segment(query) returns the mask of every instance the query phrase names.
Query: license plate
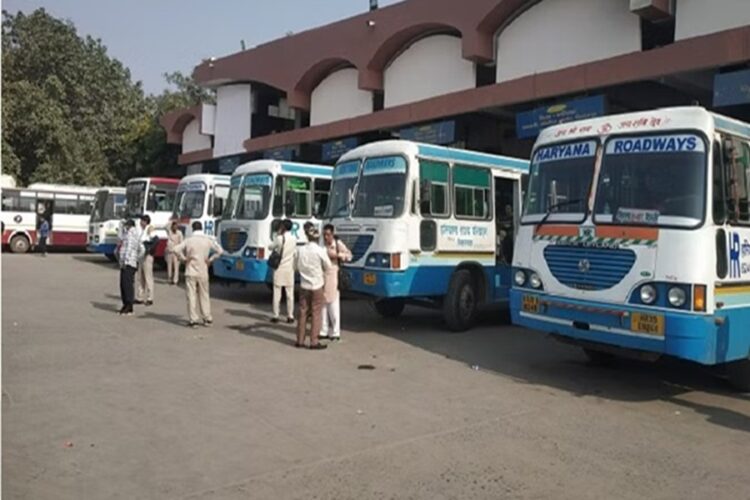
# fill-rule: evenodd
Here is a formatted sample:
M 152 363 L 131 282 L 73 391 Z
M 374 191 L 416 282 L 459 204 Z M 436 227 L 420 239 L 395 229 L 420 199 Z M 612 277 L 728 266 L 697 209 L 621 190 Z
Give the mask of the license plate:
M 377 283 L 377 278 L 375 273 L 365 273 L 363 277 L 363 281 L 365 285 L 372 286 L 373 286 Z
M 239 260 L 235 261 L 235 269 L 239 271 L 243 271 L 245 266 L 243 260 L 237 259 Z
M 663 315 L 649 313 L 633 312 L 631 318 L 631 331 L 633 332 L 656 336 L 664 336 L 665 324 Z
M 524 295 L 522 298 L 522 309 L 524 312 L 539 313 L 539 299 L 537 296 L 529 295 Z

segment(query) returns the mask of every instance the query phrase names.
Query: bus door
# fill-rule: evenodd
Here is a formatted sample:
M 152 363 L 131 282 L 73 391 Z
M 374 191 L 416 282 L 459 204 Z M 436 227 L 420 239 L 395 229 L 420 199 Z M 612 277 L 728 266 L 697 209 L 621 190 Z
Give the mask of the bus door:
M 495 249 L 496 267 L 494 293 L 496 299 L 506 298 L 511 284 L 511 268 L 513 257 L 514 240 L 516 231 L 515 225 L 516 217 L 516 195 L 518 188 L 517 184 L 518 180 L 512 178 L 494 177 L 494 209 L 495 231 Z
M 33 236 L 36 238 L 43 219 L 46 219 L 49 225 L 49 234 L 47 244 L 52 244 L 54 203 L 53 194 L 49 193 L 37 193 L 36 218 L 36 226 L 37 234 Z

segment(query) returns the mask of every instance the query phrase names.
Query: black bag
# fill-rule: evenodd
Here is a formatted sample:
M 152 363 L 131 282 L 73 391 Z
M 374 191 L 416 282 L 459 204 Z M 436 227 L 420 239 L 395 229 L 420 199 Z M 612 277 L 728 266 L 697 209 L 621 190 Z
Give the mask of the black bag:
M 349 273 L 342 269 L 342 262 L 339 253 L 339 242 L 338 237 L 335 241 L 336 256 L 338 265 L 338 290 L 347 290 L 351 289 L 351 281 Z
M 268 264 L 271 269 L 276 270 L 279 268 L 283 255 L 283 251 L 285 244 L 285 236 L 282 236 L 282 244 L 281 251 L 273 250 L 268 259 Z
M 158 236 L 155 236 L 149 240 L 148 240 L 143 243 L 145 249 L 145 253 L 148 255 L 155 256 L 159 240 Z

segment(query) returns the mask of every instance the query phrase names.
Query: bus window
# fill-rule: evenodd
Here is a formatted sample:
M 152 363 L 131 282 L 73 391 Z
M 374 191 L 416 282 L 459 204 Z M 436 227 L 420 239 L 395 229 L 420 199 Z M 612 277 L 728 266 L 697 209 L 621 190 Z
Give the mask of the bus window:
M 736 145 L 738 148 L 738 155 L 734 164 L 735 168 L 735 177 L 737 184 L 738 212 L 740 222 L 746 224 L 750 223 L 750 144 L 743 142 Z
M 488 219 L 490 214 L 489 210 L 490 188 L 490 175 L 489 170 L 458 165 L 453 168 L 453 178 L 455 209 L 456 218 Z
M 514 240 L 514 209 L 515 203 L 516 181 L 512 179 L 500 178 L 499 177 L 494 179 L 495 189 L 495 215 L 496 237 L 497 248 L 496 255 L 497 261 L 508 264 L 512 263 Z
M 314 216 L 322 216 L 326 211 L 328 203 L 330 189 L 331 189 L 331 179 L 314 179 Z
M 722 149 L 719 141 L 714 141 L 713 148 L 713 219 L 716 225 L 722 225 L 726 219 L 726 207 L 724 173 Z
M 285 177 L 278 177 L 274 187 L 273 206 L 273 213 L 272 211 L 274 217 L 282 217 L 284 214 L 283 190 L 283 186 L 285 181 Z
M 84 196 L 80 196 L 78 201 L 76 213 L 80 215 L 90 215 L 93 209 L 94 202 L 93 198 Z
M 224 210 L 224 206 L 227 199 L 229 195 L 229 186 L 217 186 L 214 188 L 213 211 L 213 215 L 220 218 Z
M 148 192 L 147 211 L 171 212 L 173 210 L 174 200 L 176 195 L 176 191 L 170 191 L 161 189 L 157 186 L 151 185 Z
M 311 210 L 311 179 L 307 178 L 290 177 L 285 179 L 285 211 L 287 217 L 309 217 L 312 215 Z
M 447 164 L 439 162 L 420 160 L 420 212 L 423 216 L 446 217 L 449 215 L 448 190 L 449 172 L 449 168 Z
M 66 195 L 57 195 L 54 202 L 53 209 L 53 213 L 58 214 L 76 214 L 78 209 L 78 203 L 75 194 L 69 197 Z
M 3 190 L 2 195 L 2 211 L 6 212 L 17 211 L 21 208 L 21 202 L 19 192 Z

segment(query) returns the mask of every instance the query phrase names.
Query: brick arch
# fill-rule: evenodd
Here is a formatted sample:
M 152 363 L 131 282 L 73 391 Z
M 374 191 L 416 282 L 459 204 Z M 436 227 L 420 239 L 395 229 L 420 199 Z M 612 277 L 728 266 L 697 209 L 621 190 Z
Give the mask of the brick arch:
M 329 75 L 339 69 L 350 67 L 358 68 L 353 62 L 346 58 L 337 56 L 331 57 L 324 57 L 309 66 L 301 75 L 294 86 L 288 93 L 288 101 L 290 106 L 298 108 L 309 109 L 310 97 L 315 87 Z
M 167 133 L 167 142 L 171 144 L 181 144 L 183 131 L 193 119 L 202 120 L 202 105 L 197 105 L 192 107 L 179 110 L 167 113 L 160 118 L 160 123 Z
M 491 62 L 494 58 L 494 47 L 495 39 L 499 32 L 503 29 L 519 15 L 525 10 L 542 0 L 499 0 L 479 21 L 475 30 L 472 30 L 470 38 L 465 41 L 465 53 L 469 52 L 475 55 L 477 60 L 487 62 Z

